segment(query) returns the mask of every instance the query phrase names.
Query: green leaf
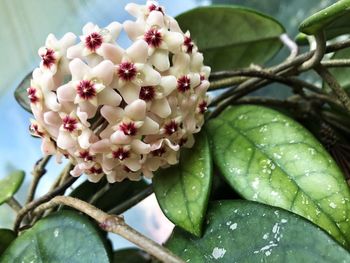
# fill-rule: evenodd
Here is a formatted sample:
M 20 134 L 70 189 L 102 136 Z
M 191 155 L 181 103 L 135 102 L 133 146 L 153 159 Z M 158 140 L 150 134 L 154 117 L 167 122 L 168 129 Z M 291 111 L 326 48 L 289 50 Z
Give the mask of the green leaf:
M 241 262 L 277 262 L 292 263 L 299 262 L 318 263 L 341 262 L 350 262 L 350 254 L 329 236 L 323 231 L 316 226 L 300 217 L 287 211 L 257 203 L 245 201 L 224 201 L 213 203 L 208 210 L 207 223 L 203 238 L 196 238 L 176 228 L 172 236 L 168 242 L 167 247 L 182 258 L 187 262 L 220 262 L 224 263 Z
M 29 73 L 28 73 L 17 87 L 14 93 L 15 98 L 16 100 L 22 108 L 31 113 L 30 101 L 29 100 L 27 92 L 27 88 L 31 87 L 30 86 L 30 82 L 32 77 L 32 72 L 31 72 Z
M 149 255 L 142 251 L 138 249 L 134 248 L 127 248 L 129 249 L 124 249 L 115 251 L 113 257 L 113 263 L 120 263 L 124 262 L 131 263 L 150 263 L 151 261 L 151 259 Z
M 193 148 L 181 150 L 179 164 L 159 171 L 153 178 L 153 184 L 155 193 L 160 206 L 165 215 L 175 224 L 192 233 L 198 236 L 201 234 L 202 223 L 204 219 L 211 187 L 212 177 L 212 169 L 209 145 L 206 134 L 203 130 L 196 138 L 196 142 Z
M 327 39 L 330 39 L 343 34 L 348 34 L 350 31 L 350 22 L 349 18 L 350 12 L 350 0 L 340 0 L 332 5 L 312 15 L 303 21 L 300 25 L 299 30 L 304 33 L 310 35 L 314 35 L 323 30 L 325 31 Z
M 144 180 L 136 181 L 125 180 L 119 183 L 109 184 L 110 188 L 97 199 L 94 203 L 95 206 L 105 211 L 107 211 L 128 200 L 132 198 L 148 187 L 148 184 Z M 102 180 L 98 183 L 92 183 L 88 181 L 84 182 L 75 189 L 71 194 L 72 197 L 75 197 L 85 201 L 90 201 L 93 195 L 102 189 L 108 184 L 106 180 Z
M 16 237 L 16 235 L 12 230 L 6 229 L 0 229 L 0 256 L 7 248 Z
M 183 30 L 190 30 L 191 36 L 205 57 L 205 63 L 212 67 L 213 71 L 225 70 L 235 68 L 248 67 L 251 63 L 258 64 L 263 64 L 273 57 L 280 49 L 282 45 L 279 38 L 285 31 L 282 25 L 272 18 L 250 9 L 234 6 L 211 6 L 209 7 L 200 7 L 189 11 L 180 15 L 176 18 Z
M 0 181 L 0 205 L 4 203 L 14 195 L 18 190 L 22 184 L 24 179 L 25 174 L 24 171 L 12 171 L 8 176 L 1 180 Z
M 27 263 L 32 262 L 60 262 L 81 263 L 96 262 L 97 258 L 99 263 L 109 262 L 109 258 L 102 239 L 98 231 L 88 218 L 73 211 L 63 211 L 51 215 L 39 221 L 30 229 L 16 239 L 5 252 L 0 259 L 0 263 L 17 262 Z
M 217 166 L 233 188 L 246 199 L 257 201 L 289 210 L 310 220 L 324 229 L 344 245 L 349 247 L 350 237 L 350 226 L 349 222 L 350 206 L 350 190 L 341 171 L 328 153 L 309 131 L 288 117 L 276 111 L 264 107 L 249 105 L 229 108 L 209 123 L 209 132 L 212 139 L 214 159 Z

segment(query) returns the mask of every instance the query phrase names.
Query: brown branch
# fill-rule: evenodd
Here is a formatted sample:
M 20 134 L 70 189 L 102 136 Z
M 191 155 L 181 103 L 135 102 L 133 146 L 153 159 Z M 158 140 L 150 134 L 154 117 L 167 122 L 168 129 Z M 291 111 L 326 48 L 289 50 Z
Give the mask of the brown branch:
M 18 213 L 22 208 L 21 204 L 13 197 L 9 198 L 6 202 L 14 211 Z
M 66 189 L 70 187 L 77 179 L 76 177 L 72 177 L 69 179 L 62 185 L 52 191 L 49 192 L 43 196 L 27 204 L 19 211 L 16 219 L 14 225 L 14 229 L 17 233 L 18 231 L 22 221 L 27 214 L 37 207 L 43 203 L 44 203 L 56 196 L 64 193 Z
M 36 190 L 39 182 L 42 176 L 46 173 L 46 169 L 45 168 L 47 164 L 52 156 L 50 155 L 48 155 L 39 160 L 35 165 L 33 171 L 32 170 L 33 179 L 31 183 L 27 198 L 26 204 L 30 203 L 33 199 L 35 195 Z
M 340 85 L 334 76 L 330 73 L 328 69 L 323 66 L 319 65 L 315 68 L 315 70 L 328 85 L 333 91 L 336 96 L 337 96 L 339 100 L 347 111 L 350 112 L 350 100 L 349 96 L 346 92 Z
M 49 209 L 59 205 L 65 205 L 76 209 L 84 213 L 92 218 L 97 221 L 102 229 L 108 232 L 111 232 L 121 236 L 129 241 L 133 243 L 142 249 L 163 262 L 182 263 L 183 261 L 166 248 L 158 244 L 152 240 L 146 237 L 125 223 L 123 216 L 110 215 L 95 207 L 88 203 L 78 199 L 72 197 L 64 196 L 56 196 L 48 202 L 41 205 L 35 209 L 34 213 L 41 213 L 47 209 Z

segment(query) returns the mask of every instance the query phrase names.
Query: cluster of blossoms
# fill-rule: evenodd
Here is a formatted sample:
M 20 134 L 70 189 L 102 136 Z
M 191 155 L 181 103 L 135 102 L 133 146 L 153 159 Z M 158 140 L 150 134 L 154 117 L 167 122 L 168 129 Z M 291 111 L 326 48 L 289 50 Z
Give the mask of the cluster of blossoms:
M 84 26 L 80 42 L 76 45 L 76 36 L 72 33 L 68 33 L 59 40 L 50 33 L 44 46 L 38 50 L 41 60 L 40 67 L 33 72 L 31 85 L 27 90 L 35 120 L 31 120 L 31 134 L 43 138 L 42 149 L 45 154 L 57 156 L 58 160 L 63 156 L 70 159 L 75 166 L 71 172 L 73 176 L 87 175 L 90 181 L 96 182 L 106 175 L 109 182 L 121 181 L 126 178 L 137 181 L 143 176 L 150 178 L 157 169 L 178 163 L 180 146 L 190 147 L 194 144 L 193 134 L 199 132 L 203 123 L 208 101 L 206 94 L 209 84 L 208 79 L 211 69 L 203 65 L 203 55 L 199 53 L 188 32 L 184 34 L 175 19 L 165 14 L 165 9 L 153 1 L 148 1 L 145 5 L 127 4 L 126 9 L 132 16 L 136 17 L 136 21 L 126 21 L 123 25 L 115 21 L 103 29 L 91 23 Z M 123 28 L 133 43 L 126 51 L 117 44 L 116 39 Z

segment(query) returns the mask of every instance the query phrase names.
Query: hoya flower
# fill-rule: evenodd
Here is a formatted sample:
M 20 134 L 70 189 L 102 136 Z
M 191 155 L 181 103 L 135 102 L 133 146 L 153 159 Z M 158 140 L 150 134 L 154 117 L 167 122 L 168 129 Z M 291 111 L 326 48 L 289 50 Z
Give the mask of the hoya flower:
M 169 52 L 176 53 L 180 52 L 180 48 L 184 41 L 184 37 L 181 33 L 169 31 L 164 18 L 164 14 L 159 11 L 155 11 L 150 13 L 146 20 L 146 21 L 139 20 L 135 22 L 129 21 L 124 22 L 124 28 L 131 40 L 143 39 L 146 41 L 149 47 L 150 62 L 161 72 L 170 69 Z
M 108 59 L 115 63 L 115 72 L 116 78 L 115 85 L 125 101 L 129 104 L 138 99 L 141 87 L 142 86 L 148 86 L 159 85 L 161 77 L 160 73 L 153 69 L 152 65 L 148 65 L 148 46 L 146 42 L 142 40 L 138 40 L 131 45 L 127 50 L 123 50 L 118 46 L 110 44 L 106 44 L 102 45 L 100 54 L 106 59 Z
M 67 56 L 69 59 L 89 57 L 87 56 L 91 55 L 95 55 L 103 43 L 113 43 L 118 36 L 120 32 L 122 27 L 120 23 L 116 22 L 113 22 L 105 28 L 101 28 L 91 23 L 86 24 L 83 28 L 83 34 L 80 38 L 81 42 L 74 46 L 69 48 L 67 52 Z
M 33 135 L 42 139 L 42 151 L 46 154 L 56 155 L 58 162 L 65 156 L 75 165 L 70 174 L 77 177 L 84 174 L 91 182 L 96 182 L 105 176 L 110 183 L 119 182 L 125 179 L 139 180 L 143 177 L 152 178 L 154 171 L 178 163 L 181 147 L 192 147 L 195 139 L 194 134 L 199 132 L 204 122 L 204 115 L 208 107 L 209 99 L 206 93 L 208 89 L 210 69 L 203 64 L 204 59 L 191 37 L 190 32 L 183 33 L 175 19 L 167 15 L 164 8 L 154 1 L 149 1 L 144 5 L 128 4 L 126 10 L 135 17 L 137 21 L 128 21 L 122 24 L 115 21 L 105 28 L 89 23 L 84 27 L 80 42 L 76 44 L 74 35 L 69 33 L 58 41 L 53 35 L 49 36 L 44 47 L 39 50 L 42 61 L 38 68 L 34 70 L 31 84 L 27 91 L 35 121 L 31 121 L 30 131 Z M 132 42 L 131 46 L 124 49 L 115 42 L 123 27 Z
M 59 41 L 53 34 L 49 34 L 46 40 L 45 46 L 41 47 L 38 51 L 39 56 L 41 57 L 40 68 L 43 71 L 50 71 L 54 75 L 57 71 L 59 63 L 64 64 L 66 63 L 66 52 L 68 48 L 74 44 L 76 40 L 76 36 L 72 33 L 66 33 Z M 64 66 L 60 68 L 65 68 Z
M 75 59 L 70 62 L 69 66 L 72 78 L 71 81 L 57 89 L 57 97 L 60 102 L 71 102 L 78 105 L 79 110 L 87 113 L 87 118 L 90 118 L 94 116 L 97 110 L 100 105 L 107 105 L 116 106 L 120 104 L 121 98 L 119 94 L 111 88 L 109 86 L 113 80 L 114 68 L 113 63 L 107 60 L 100 63 L 96 67 L 91 68 L 80 59 Z

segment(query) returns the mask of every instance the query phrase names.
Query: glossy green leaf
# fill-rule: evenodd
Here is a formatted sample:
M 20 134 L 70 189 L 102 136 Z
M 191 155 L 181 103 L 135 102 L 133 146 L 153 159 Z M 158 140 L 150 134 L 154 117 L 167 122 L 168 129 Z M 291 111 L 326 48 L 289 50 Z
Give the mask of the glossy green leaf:
M 252 10 L 240 7 L 232 6 L 211 6 L 209 7 L 202 7 L 191 10 L 181 15 L 176 18 L 183 30 L 190 30 L 191 36 L 205 57 L 205 63 L 212 67 L 212 71 L 226 70 L 232 68 L 248 67 L 251 63 L 259 64 L 263 64 L 273 57 L 279 50 L 282 46 L 279 36 L 285 32 L 284 27 L 272 18 Z
M 350 208 L 350 191 L 342 173 L 328 153 L 309 131 L 290 118 L 276 111 L 264 107 L 251 105 L 228 108 L 217 118 L 209 122 L 209 133 L 212 139 L 214 161 L 233 188 L 245 198 L 284 208 L 307 218 L 324 229 L 344 245 L 349 247 L 350 241 L 350 224 L 349 220 Z
M 0 259 L 0 263 L 17 262 L 27 263 L 34 262 L 48 262 L 93 263 L 98 261 L 99 263 L 110 262 L 104 243 L 98 231 L 88 218 L 73 211 L 63 211 L 51 215 L 39 221 L 30 229 L 25 232 L 13 242 Z
M 144 180 L 136 181 L 124 180 L 123 182 L 115 183 L 109 185 L 109 189 L 104 192 L 100 197 L 95 200 L 94 205 L 102 210 L 107 211 L 129 200 L 147 188 L 148 184 Z M 85 201 L 90 201 L 93 196 L 102 189 L 106 187 L 108 181 L 102 180 L 98 183 L 92 183 L 88 181 L 84 182 L 75 189 L 71 194 L 72 197 L 75 197 Z
M 22 108 L 29 112 L 31 112 L 30 102 L 28 97 L 27 90 L 30 86 L 31 76 L 32 78 L 32 72 L 28 73 L 17 87 L 14 93 L 15 98 L 16 100 Z
M 9 199 L 17 192 L 21 185 L 22 185 L 25 174 L 23 171 L 12 171 L 8 176 L 1 180 L 0 181 L 0 205 L 7 201 Z
M 193 148 L 181 150 L 179 164 L 162 170 L 157 173 L 153 179 L 154 190 L 158 201 L 163 212 L 174 224 L 198 236 L 201 234 L 201 229 L 206 210 L 211 187 L 212 175 L 211 159 L 210 155 L 209 144 L 206 134 L 203 130 L 196 138 L 196 142 Z
M 317 34 L 319 31 L 324 30 L 326 34 L 327 40 L 343 34 L 348 34 L 350 31 L 350 22 L 349 18 L 350 12 L 350 0 L 340 0 L 332 5 L 316 13 L 304 20 L 301 24 L 299 28 L 300 31 L 306 34 L 311 35 Z
M 124 262 L 131 263 L 148 263 L 152 262 L 150 256 L 144 252 L 136 248 L 127 248 L 129 249 L 124 249 L 115 251 L 113 257 L 113 263 L 120 263 Z
M 308 221 L 296 215 L 284 210 L 253 202 L 243 201 L 223 201 L 213 203 L 209 208 L 205 232 L 202 238 L 196 238 L 187 234 L 179 229 L 175 229 L 174 233 L 167 243 L 167 247 L 182 258 L 187 262 L 199 263 L 204 262 L 220 262 L 224 263 L 241 262 L 273 262 L 294 263 L 298 262 L 317 263 L 344 262 L 350 262 L 350 254 L 322 230 Z
M 16 235 L 12 230 L 6 229 L 0 229 L 0 256 L 7 248 L 16 237 Z

